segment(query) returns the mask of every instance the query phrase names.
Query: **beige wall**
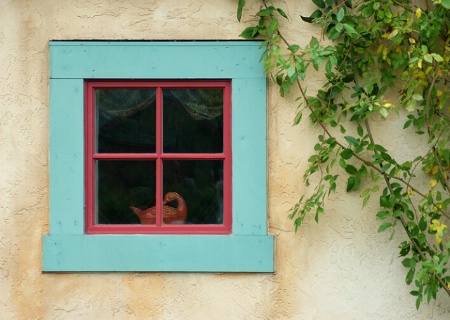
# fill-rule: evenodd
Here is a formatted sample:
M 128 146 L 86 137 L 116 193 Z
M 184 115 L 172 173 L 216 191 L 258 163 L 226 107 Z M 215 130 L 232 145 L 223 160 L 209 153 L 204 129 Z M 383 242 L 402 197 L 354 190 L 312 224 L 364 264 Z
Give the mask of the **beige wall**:
M 388 234 L 377 234 L 378 223 L 370 210 L 361 210 L 358 194 L 347 195 L 341 190 L 329 203 L 329 210 L 318 225 L 311 217 L 298 234 L 294 234 L 292 222 L 287 219 L 288 211 L 300 193 L 306 192 L 301 177 L 316 134 L 306 123 L 303 127 L 292 127 L 295 105 L 291 96 L 281 100 L 273 87 L 269 87 L 268 138 L 268 173 L 270 232 L 276 236 L 276 274 L 161 274 L 157 273 L 41 274 L 41 236 L 48 232 L 48 41 L 52 39 L 236 39 L 245 25 L 236 22 L 236 0 L 78 0 L 0 0 L 0 319 L 176 319 L 450 319 L 450 304 L 446 296 L 417 312 L 404 280 L 406 274 L 397 257 L 396 241 L 388 242 Z M 309 1 L 286 0 L 286 12 L 292 17 L 291 32 L 305 41 L 318 32 L 297 19 L 299 14 L 308 15 Z M 418 143 L 405 142 L 400 149 L 414 151 Z

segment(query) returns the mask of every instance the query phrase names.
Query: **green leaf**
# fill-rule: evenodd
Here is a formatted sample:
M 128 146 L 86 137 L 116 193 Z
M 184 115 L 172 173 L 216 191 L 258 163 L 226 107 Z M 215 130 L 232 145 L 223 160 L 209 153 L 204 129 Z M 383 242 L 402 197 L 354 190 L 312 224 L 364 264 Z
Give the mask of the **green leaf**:
M 350 159 L 353 155 L 353 151 L 350 149 L 344 149 L 340 154 L 341 157 L 346 160 Z
M 363 129 L 361 125 L 358 125 L 357 130 L 358 135 L 359 137 L 363 137 Z
M 400 256 L 405 256 L 410 252 L 411 248 L 411 246 L 409 242 L 405 241 L 403 241 L 399 247 L 400 249 Z
M 287 48 L 293 53 L 294 53 L 300 49 L 300 46 L 295 44 L 293 45 L 291 45 Z
M 337 21 L 340 22 L 342 21 L 345 15 L 345 9 L 342 7 L 341 7 L 337 14 Z
M 406 212 L 405 212 L 407 217 L 409 218 L 407 219 L 414 220 L 415 216 L 413 212 L 410 210 L 406 210 Z
M 381 108 L 380 111 L 381 116 L 385 119 L 388 117 L 389 113 L 387 109 L 385 108 Z
M 308 23 L 312 23 L 314 20 L 315 19 L 322 17 L 323 14 L 321 10 L 317 10 L 310 14 L 312 15 L 308 17 L 302 16 L 300 16 L 302 20 Z
M 432 54 L 425 54 L 424 56 L 424 60 L 429 63 L 432 63 L 433 59 L 434 58 L 430 55 Z
M 275 8 L 271 6 L 272 7 L 265 8 L 261 10 L 257 13 L 257 15 L 262 17 L 269 16 L 273 13 L 273 11 Z
M 281 85 L 283 81 L 283 74 L 278 74 L 276 77 L 276 83 L 279 85 Z
M 317 38 L 313 37 L 312 37 L 309 44 L 311 48 L 315 48 L 319 46 L 319 42 Z
M 402 264 L 403 266 L 408 268 L 410 265 L 411 258 L 406 258 L 402 260 Z
M 322 9 L 325 9 L 326 6 L 324 1 L 322 0 L 312 0 L 313 3 L 318 7 Z
M 419 295 L 416 300 L 416 308 L 418 311 L 422 300 L 422 297 Z M 411 284 L 409 283 L 408 283 L 406 284 Z
M 385 153 L 387 151 L 383 146 L 376 144 L 374 146 L 374 150 L 379 151 L 377 152 Z
M 381 196 L 380 199 L 380 206 L 386 208 L 392 208 L 392 206 L 390 202 L 388 197 L 386 196 Z
M 450 9 L 450 0 L 442 0 L 441 3 L 442 6 L 447 9 Z
M 240 34 L 240 38 L 241 37 L 245 39 L 251 39 L 255 38 L 258 33 L 258 27 L 248 27 Z
M 291 88 L 291 84 L 289 82 L 285 81 L 281 84 L 280 89 L 280 91 L 283 95 L 283 93 L 287 93 L 289 92 Z
M 433 267 L 433 262 L 429 260 L 427 260 L 423 262 L 422 265 L 424 268 L 429 268 Z
M 359 190 L 361 183 L 361 178 L 359 174 L 358 174 L 356 175 L 355 176 L 355 184 L 353 188 L 353 190 Z
M 370 198 L 370 194 L 366 195 L 363 199 L 362 207 L 365 207 L 367 204 Z
M 345 83 L 349 83 L 353 81 L 354 81 L 355 77 L 354 74 L 349 74 L 345 75 L 342 79 L 343 82 Z
M 370 18 L 368 17 L 372 16 L 373 12 L 373 6 L 371 5 L 363 6 L 365 5 L 361 6 L 359 10 L 360 10 L 365 18 Z
M 413 120 L 409 120 L 407 121 L 406 121 L 403 127 L 403 129 L 405 129 L 409 127 L 411 125 L 412 121 Z
M 322 149 L 322 145 L 319 143 L 318 143 L 314 146 L 314 150 L 316 151 L 320 151 Z
M 246 2 L 245 0 L 238 0 L 237 18 L 238 21 L 240 21 L 242 16 L 242 12 Z
M 341 32 L 340 32 L 335 28 L 337 27 L 334 27 L 329 30 L 328 35 L 329 39 L 334 40 L 338 39 L 341 34 Z
M 267 33 L 271 38 L 276 31 L 277 33 L 278 27 L 278 20 L 275 18 L 274 18 L 269 22 L 267 30 Z
M 298 112 L 294 120 L 294 125 L 298 125 L 300 122 L 302 118 L 302 112 Z
M 383 160 L 390 161 L 392 160 L 391 156 L 387 153 L 386 152 L 382 152 L 380 155 Z
M 307 101 L 309 106 L 316 107 L 320 107 L 321 105 L 321 104 L 320 100 L 314 97 L 308 97 Z
M 414 94 L 410 97 L 414 100 L 419 101 L 423 101 L 423 96 L 421 94 L 415 93 L 417 94 Z
M 427 222 L 425 218 L 424 217 L 420 217 L 422 218 L 419 221 L 419 228 L 422 232 L 426 230 L 427 228 Z
M 287 73 L 287 75 L 289 78 L 293 76 L 295 74 L 295 70 L 296 71 L 294 66 L 292 65 L 288 68 Z
M 438 62 L 442 62 L 444 60 L 442 56 L 438 54 L 434 53 L 431 54 L 431 55 L 434 59 L 434 60 Z
M 356 182 L 356 178 L 355 176 L 351 176 L 348 178 L 346 191 L 349 192 L 355 188 Z
M 351 145 L 356 146 L 359 144 L 359 141 L 355 138 L 351 136 L 345 136 L 346 141 Z
M 388 217 L 389 215 L 390 217 L 390 212 L 388 211 L 379 211 L 376 215 L 377 219 L 383 220 L 384 219 Z
M 344 28 L 347 32 L 348 33 L 352 35 L 359 35 L 355 28 L 351 25 L 347 23 L 344 23 L 343 26 Z
M 325 68 L 326 74 L 331 76 L 331 77 L 335 74 L 332 74 L 332 64 L 330 60 L 328 60 L 325 66 Z
M 356 175 L 357 173 L 357 169 L 352 165 L 347 165 L 345 169 L 348 173 L 352 175 Z
M 382 224 L 378 229 L 378 231 L 379 233 L 384 231 L 389 228 L 393 226 L 393 223 L 389 222 Z
M 411 284 L 414 276 L 415 270 L 414 268 L 411 268 L 408 272 L 406 276 L 405 281 L 408 285 Z
M 324 213 L 324 209 L 323 208 L 319 206 L 316 211 L 315 217 L 315 221 L 318 222 L 319 220 L 319 215 Z
M 339 161 L 339 165 L 340 167 L 345 169 L 347 165 L 344 159 L 342 157 Z
M 280 8 L 278 8 L 276 9 L 281 16 L 287 19 L 288 19 L 288 17 L 284 11 Z

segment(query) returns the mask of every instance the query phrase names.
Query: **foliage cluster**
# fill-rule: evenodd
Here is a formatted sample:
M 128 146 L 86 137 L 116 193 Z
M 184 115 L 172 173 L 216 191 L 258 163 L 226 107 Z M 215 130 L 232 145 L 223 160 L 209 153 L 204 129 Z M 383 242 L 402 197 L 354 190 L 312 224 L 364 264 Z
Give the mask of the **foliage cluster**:
M 262 58 L 266 72 L 277 86 L 282 97 L 289 92 L 298 93 L 298 112 L 294 120 L 295 125 L 300 124 L 303 114 L 308 114 L 312 123 L 321 127 L 322 132 L 319 136 L 304 176 L 307 186 L 313 174 L 318 177 L 310 195 L 301 196 L 289 215 L 298 229 L 308 214 L 314 214 L 316 222 L 324 211 L 326 198 L 336 190 L 337 183 L 344 183 L 348 192 L 360 192 L 362 206 L 366 206 L 371 196 L 379 197 L 379 208 L 374 216 L 381 221 L 378 231 L 403 230 L 406 240 L 398 244 L 401 263 L 407 268 L 406 283 L 414 285 L 411 295 L 416 296 L 416 308 L 424 301 L 431 302 L 440 290 L 450 295 L 450 239 L 448 229 L 450 218 L 450 110 L 448 82 L 450 78 L 450 0 L 425 0 L 416 2 L 404 0 L 312 0 L 317 9 L 310 14 L 298 17 L 304 23 L 312 23 L 321 28 L 320 40 L 314 37 L 304 46 L 288 41 L 280 22 L 296 18 L 288 16 L 283 8 L 277 7 L 274 1 L 260 0 L 261 6 L 255 14 L 255 24 L 245 29 L 240 36 L 246 39 L 262 38 L 264 51 Z M 419 135 L 423 145 L 419 150 L 413 150 L 415 158 L 405 161 L 400 159 L 398 150 L 391 150 L 372 127 L 376 122 L 393 116 L 403 120 L 404 126 L 398 129 L 392 128 L 395 137 L 400 140 L 406 135 Z M 317 77 L 317 72 L 323 75 L 324 82 L 321 88 L 312 94 L 307 94 L 305 83 L 312 76 Z M 246 0 L 238 0 L 237 19 L 241 20 Z

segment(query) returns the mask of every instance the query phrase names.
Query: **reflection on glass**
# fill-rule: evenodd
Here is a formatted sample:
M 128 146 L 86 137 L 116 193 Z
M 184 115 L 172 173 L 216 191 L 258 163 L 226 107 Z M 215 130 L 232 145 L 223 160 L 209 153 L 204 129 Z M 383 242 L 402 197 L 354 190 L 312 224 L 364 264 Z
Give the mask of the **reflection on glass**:
M 164 194 L 171 192 L 175 192 L 181 196 L 184 200 L 187 208 L 187 213 L 186 224 L 223 224 L 223 160 L 168 160 L 163 162 L 163 188 Z M 167 204 L 179 209 L 179 202 L 173 201 Z
M 97 166 L 96 187 L 97 198 L 96 213 L 96 223 L 103 224 L 124 224 L 139 223 L 139 218 L 129 207 L 132 206 L 143 209 L 148 208 L 155 205 L 156 181 L 155 175 L 156 169 L 155 161 L 124 161 L 103 160 L 95 162 Z
M 156 117 L 155 90 L 149 89 L 99 89 L 95 91 L 96 95 L 96 152 L 113 153 L 150 153 L 155 152 L 155 137 Z
M 223 89 L 172 89 L 163 91 L 163 130 L 164 142 L 163 151 L 167 153 L 221 153 L 223 150 Z

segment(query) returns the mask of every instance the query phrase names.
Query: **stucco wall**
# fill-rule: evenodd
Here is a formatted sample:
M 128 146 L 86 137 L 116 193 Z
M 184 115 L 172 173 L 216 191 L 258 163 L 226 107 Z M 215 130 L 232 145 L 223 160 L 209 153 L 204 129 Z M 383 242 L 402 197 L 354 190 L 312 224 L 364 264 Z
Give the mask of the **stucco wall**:
M 0 0 L 0 274 L 0 319 L 176 319 L 450 319 L 450 302 L 444 296 L 418 312 L 404 282 L 405 272 L 397 257 L 396 241 L 389 242 L 387 234 L 377 234 L 378 223 L 370 210 L 361 210 L 358 194 L 347 195 L 341 190 L 329 203 L 329 210 L 318 225 L 311 217 L 298 234 L 294 234 L 292 222 L 287 219 L 288 211 L 300 193 L 306 191 L 301 178 L 316 132 L 307 126 L 293 127 L 292 122 L 295 110 L 292 97 L 280 99 L 275 88 L 269 86 L 268 109 L 268 175 L 270 232 L 276 236 L 276 274 L 163 274 L 159 273 L 41 274 L 41 236 L 48 232 L 48 62 L 48 40 L 56 39 L 236 39 L 245 25 L 236 21 L 236 0 L 209 1 L 203 0 L 87 0 L 83 1 L 31 0 Z M 288 27 L 297 38 L 304 36 L 305 42 L 318 31 L 296 19 L 299 14 L 306 15 L 311 12 L 306 1 L 288 0 L 286 11 L 295 21 Z M 399 149 L 414 152 L 418 142 L 404 142 Z

